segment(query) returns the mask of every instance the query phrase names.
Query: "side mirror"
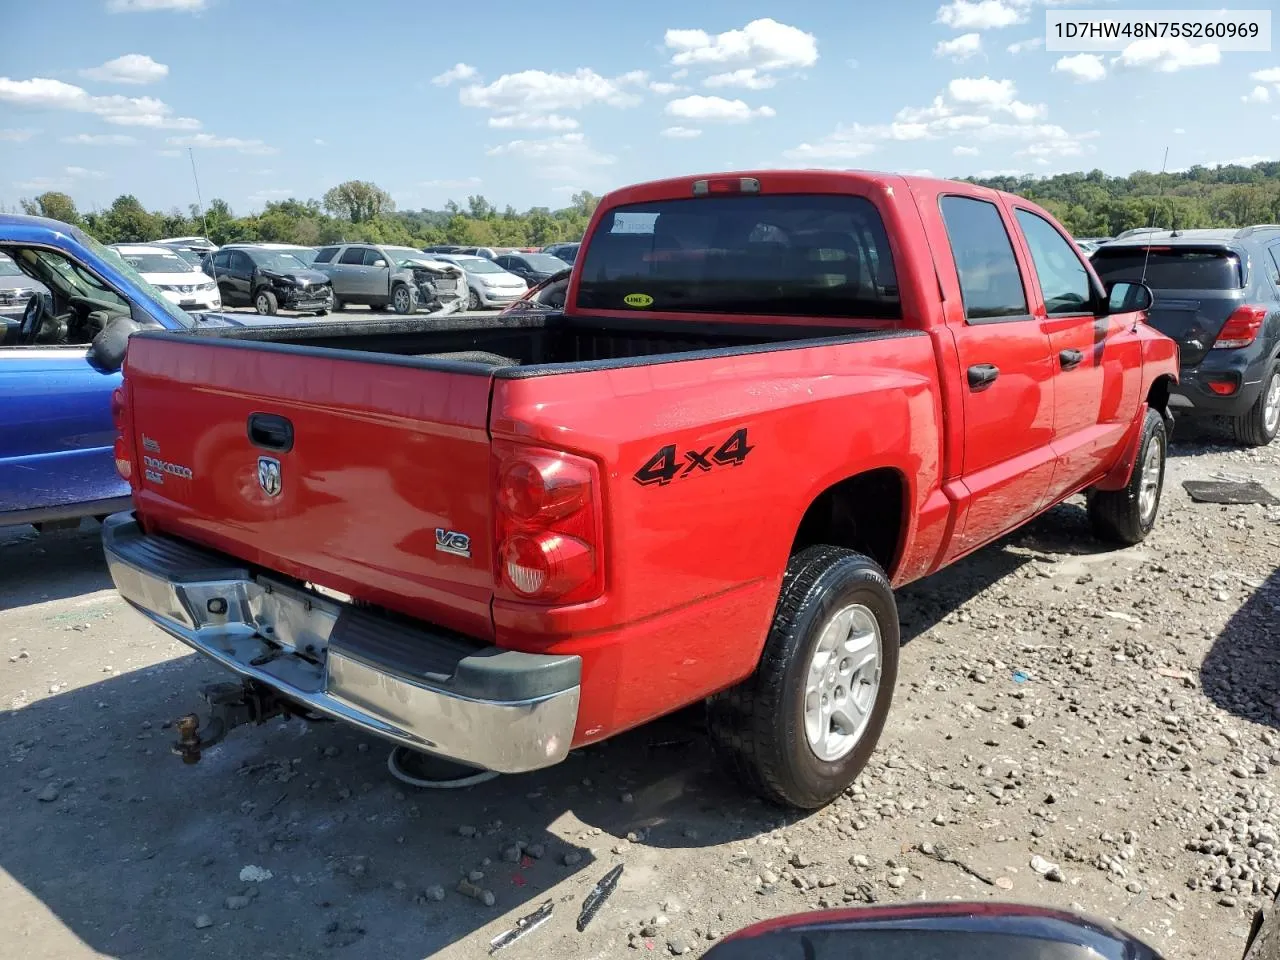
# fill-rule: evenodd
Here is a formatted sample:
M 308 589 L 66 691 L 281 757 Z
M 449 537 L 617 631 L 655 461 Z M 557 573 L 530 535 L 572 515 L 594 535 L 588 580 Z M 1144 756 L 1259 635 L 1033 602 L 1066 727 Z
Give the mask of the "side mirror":
M 91 342 L 87 355 L 89 363 L 101 373 L 117 373 L 123 366 L 129 338 L 133 333 L 141 329 L 141 325 L 129 317 L 120 316 L 113 319 Z
M 376 268 L 382 268 L 387 266 L 386 260 L 379 259 L 375 260 L 372 266 Z
M 1152 305 L 1154 298 L 1151 288 L 1142 282 L 1117 281 L 1107 286 L 1108 300 L 1107 310 L 1108 314 L 1127 313 L 1148 310 Z

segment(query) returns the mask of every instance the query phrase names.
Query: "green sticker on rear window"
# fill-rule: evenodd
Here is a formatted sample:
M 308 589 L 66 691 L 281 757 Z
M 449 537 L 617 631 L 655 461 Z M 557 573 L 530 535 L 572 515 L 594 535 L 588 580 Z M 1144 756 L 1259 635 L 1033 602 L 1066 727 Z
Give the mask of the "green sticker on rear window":
M 653 302 L 653 297 L 647 294 L 641 293 L 634 293 L 626 295 L 623 299 L 625 304 L 632 307 L 641 308 L 649 307 Z

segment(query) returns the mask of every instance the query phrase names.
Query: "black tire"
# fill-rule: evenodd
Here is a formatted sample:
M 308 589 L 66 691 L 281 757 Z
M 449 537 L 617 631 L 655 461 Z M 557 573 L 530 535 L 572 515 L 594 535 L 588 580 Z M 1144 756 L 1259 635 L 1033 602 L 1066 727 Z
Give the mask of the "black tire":
M 335 295 L 331 299 L 330 310 L 333 312 L 339 312 L 345 310 L 346 304 Z
M 328 309 L 321 309 L 315 312 L 315 317 L 324 317 L 329 313 Z
M 1123 489 L 1112 491 L 1091 490 L 1087 497 L 1088 516 L 1095 536 L 1105 541 L 1125 545 L 1133 545 L 1142 542 L 1153 528 L 1158 512 L 1167 460 L 1168 438 L 1165 421 L 1159 411 L 1148 409 L 1143 424 L 1137 455 L 1129 481 Z M 1153 444 L 1159 444 L 1158 471 L 1153 501 L 1144 510 L 1142 498 L 1143 480 Z
M 269 290 L 264 289 L 259 291 L 255 294 L 254 301 L 254 306 L 257 313 L 261 315 L 272 316 L 277 314 L 278 310 L 278 301 L 274 293 Z
M 407 285 L 403 284 L 398 284 L 393 288 L 392 295 L 392 308 L 393 312 L 399 315 L 404 315 L 412 313 L 414 309 L 412 293 Z
M 1274 363 L 1264 381 L 1257 399 L 1249 410 L 1235 419 L 1233 426 L 1236 439 L 1241 444 L 1252 447 L 1266 446 L 1272 442 L 1280 431 L 1280 416 L 1274 408 L 1268 417 L 1268 399 L 1273 391 L 1280 391 L 1280 363 Z
M 467 304 L 467 311 L 474 312 L 481 310 L 483 305 L 477 292 L 472 288 L 469 293 Z
M 817 809 L 833 801 L 851 785 L 872 755 L 889 713 L 898 667 L 900 631 L 895 599 L 885 573 L 872 559 L 844 548 L 821 545 L 801 550 L 788 563 L 775 616 L 756 671 L 743 682 L 708 699 L 708 720 L 712 743 L 725 765 L 745 786 L 773 804 L 800 809 Z M 859 737 L 848 752 L 831 762 L 818 757 L 805 732 L 805 685 L 810 659 L 833 615 L 852 604 L 859 604 L 873 616 L 880 635 L 880 681 Z

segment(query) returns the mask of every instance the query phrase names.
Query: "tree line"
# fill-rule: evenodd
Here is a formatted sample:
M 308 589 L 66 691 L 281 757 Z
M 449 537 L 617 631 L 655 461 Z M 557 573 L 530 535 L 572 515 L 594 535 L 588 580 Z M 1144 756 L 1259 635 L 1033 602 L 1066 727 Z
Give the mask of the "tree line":
M 481 195 L 468 196 L 464 205 L 451 200 L 443 210 L 398 211 L 389 193 L 367 181 L 348 181 L 327 191 L 319 201 L 290 199 L 266 204 L 261 212 L 237 217 L 225 200 L 213 199 L 203 211 L 194 204 L 186 210 L 148 211 L 134 195 L 121 195 L 105 210 L 81 213 L 70 196 L 53 190 L 20 202 L 24 211 L 78 225 L 103 243 L 142 242 L 171 236 L 202 235 L 219 244 L 234 242 L 283 242 L 312 246 L 347 240 L 421 246 L 444 243 L 495 246 L 540 246 L 559 241 L 580 239 L 600 198 L 585 191 L 573 195 L 567 208 L 534 207 L 522 213 L 509 205 L 501 210 Z M 1151 225 L 1175 229 L 1242 226 L 1259 223 L 1280 223 L 1280 162 L 1268 161 L 1246 166 L 1196 167 L 1173 173 L 1136 172 L 1124 177 L 1106 175 L 1100 170 L 1042 177 L 1012 176 L 969 180 L 1026 197 L 1050 210 L 1075 236 L 1112 236 L 1128 228 Z

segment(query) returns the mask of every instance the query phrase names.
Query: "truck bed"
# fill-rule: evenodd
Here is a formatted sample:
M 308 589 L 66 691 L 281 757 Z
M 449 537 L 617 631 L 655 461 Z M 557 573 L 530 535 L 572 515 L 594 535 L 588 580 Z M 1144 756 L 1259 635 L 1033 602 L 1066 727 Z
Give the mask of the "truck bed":
M 333 351 L 384 354 L 384 362 L 407 361 L 414 365 L 482 368 L 486 374 L 519 377 L 677 360 L 689 352 L 721 351 L 731 353 L 814 345 L 818 341 L 842 342 L 890 333 L 883 323 L 858 329 L 782 324 L 775 325 L 683 322 L 662 324 L 646 320 L 593 319 L 552 313 L 543 315 L 497 316 L 479 321 L 467 319 L 350 320 L 264 327 L 222 327 L 197 330 L 201 336 L 270 345 L 292 353 L 315 351 L 334 358 Z

